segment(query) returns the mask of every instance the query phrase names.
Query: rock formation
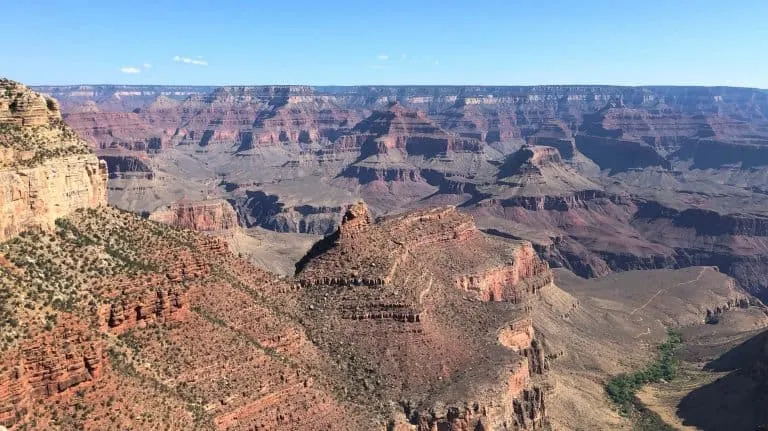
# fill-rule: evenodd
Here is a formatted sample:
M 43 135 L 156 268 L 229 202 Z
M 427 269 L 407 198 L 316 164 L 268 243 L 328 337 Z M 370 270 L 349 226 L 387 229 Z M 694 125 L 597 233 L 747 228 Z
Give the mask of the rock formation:
M 79 208 L 92 208 L 106 203 L 106 166 L 89 153 L 86 143 L 79 138 L 62 122 L 57 103 L 52 99 L 44 97 L 15 82 L 2 80 L 0 84 L 0 182 L 2 189 L 0 196 L 0 241 L 5 240 L 24 230 L 37 226 L 52 228 L 56 219 L 66 215 Z
M 231 229 L 238 226 L 237 214 L 229 203 L 220 199 L 212 199 L 214 200 L 192 202 L 181 200 L 169 206 L 161 208 L 150 214 L 149 219 L 155 221 L 186 229 L 201 231 L 221 231 Z
M 409 110 L 395 101 L 386 110 L 376 111 L 355 126 L 349 135 L 339 138 L 338 145 L 340 149 L 359 148 L 361 159 L 380 154 L 388 154 L 392 150 L 399 150 L 406 155 L 419 155 L 427 157 L 431 157 L 448 152 L 459 151 L 476 151 L 480 148 L 480 144 L 468 138 L 461 138 L 444 131 L 422 112 Z
M 532 429 L 541 427 L 545 420 L 545 391 L 535 383 L 544 371 L 539 354 L 532 358 L 527 354 L 535 343 L 530 320 L 526 320 L 526 302 L 533 300 L 541 288 L 552 283 L 552 276 L 546 264 L 538 259 L 529 244 L 486 237 L 475 228 L 473 220 L 452 207 L 435 208 L 382 219 L 374 223 L 364 203 L 350 207 L 337 232 L 319 244 L 300 265 L 298 276 L 303 286 L 312 338 L 323 350 L 334 352 L 335 359 L 351 378 L 347 390 L 354 399 L 376 398 L 385 406 L 387 400 L 401 400 L 396 408 L 389 407 L 393 427 L 411 424 L 426 429 L 454 426 L 458 429 Z M 502 325 L 505 329 L 502 346 L 496 345 Z M 431 354 L 431 350 L 445 352 L 438 359 Z M 487 309 L 488 300 L 497 305 Z
M 319 196 L 315 199 L 306 199 L 296 200 L 295 195 L 288 193 L 282 193 L 278 190 L 246 190 L 236 193 L 234 201 L 242 225 L 248 227 L 258 226 L 279 232 L 293 232 L 325 235 L 333 232 L 338 226 L 347 205 L 352 199 L 348 196 L 341 196 L 337 198 L 325 199 Z
M 103 342 L 89 332 L 84 325 L 69 321 L 64 325 L 56 327 L 52 332 L 25 342 L 21 349 L 3 358 L 4 371 L 0 376 L 0 425 L 11 427 L 30 415 L 34 403 L 71 394 L 76 389 L 80 390 L 92 384 L 94 380 L 99 378 L 103 369 Z

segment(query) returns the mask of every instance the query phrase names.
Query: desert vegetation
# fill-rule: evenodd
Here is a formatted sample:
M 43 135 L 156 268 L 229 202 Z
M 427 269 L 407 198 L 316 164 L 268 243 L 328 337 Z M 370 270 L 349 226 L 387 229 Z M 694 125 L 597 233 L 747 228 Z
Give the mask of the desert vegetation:
M 606 390 L 609 398 L 619 407 L 621 414 L 631 416 L 639 429 L 672 429 L 663 424 L 659 419 L 651 416 L 656 416 L 646 410 L 636 396 L 637 391 L 644 385 L 649 383 L 668 382 L 674 379 L 677 375 L 679 361 L 675 353 L 682 343 L 682 334 L 670 328 L 667 332 L 667 338 L 665 342 L 658 346 L 658 355 L 655 361 L 643 368 L 632 373 L 626 373 L 615 376 L 606 384 Z
M 65 312 L 90 317 L 93 308 L 107 301 L 99 287 L 101 280 L 120 275 L 125 275 L 137 280 L 159 270 L 158 264 L 147 245 L 161 242 L 169 245 L 187 247 L 191 246 L 191 232 L 186 232 L 153 222 L 147 222 L 133 214 L 109 208 L 78 210 L 72 217 L 57 219 L 54 231 L 36 229 L 27 231 L 0 245 L 0 255 L 6 264 L 0 266 L 0 336 L 0 353 L 28 334 L 31 328 L 50 328 L 54 326 L 56 312 Z M 19 321 L 31 320 L 40 325 L 20 325 Z

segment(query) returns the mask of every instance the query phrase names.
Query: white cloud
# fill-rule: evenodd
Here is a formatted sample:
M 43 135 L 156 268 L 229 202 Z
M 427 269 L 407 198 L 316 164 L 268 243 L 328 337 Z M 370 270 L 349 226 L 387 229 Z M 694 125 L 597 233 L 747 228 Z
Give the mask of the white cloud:
M 381 61 L 385 61 L 389 60 L 389 56 L 385 54 L 379 54 L 378 56 L 377 54 L 377 59 Z
M 144 63 L 143 66 L 145 69 L 149 69 L 153 67 L 152 66 L 150 63 Z
M 201 60 L 202 56 L 198 56 L 198 59 L 194 59 L 187 57 L 174 56 L 172 61 L 188 64 L 203 66 L 208 66 L 208 62 L 204 60 Z
M 123 73 L 130 74 L 137 74 L 141 73 L 141 70 L 135 67 L 124 67 L 119 70 Z
M 435 60 L 434 63 L 435 66 L 439 66 L 440 65 L 440 61 L 439 60 Z

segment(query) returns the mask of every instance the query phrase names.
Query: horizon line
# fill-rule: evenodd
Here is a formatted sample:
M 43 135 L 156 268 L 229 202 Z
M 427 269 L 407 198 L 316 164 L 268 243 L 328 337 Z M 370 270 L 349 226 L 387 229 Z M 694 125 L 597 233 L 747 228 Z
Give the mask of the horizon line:
M 682 88 L 686 87 L 701 88 L 726 88 L 768 91 L 768 88 L 764 88 L 752 86 L 734 85 L 674 84 L 641 84 L 637 85 L 623 84 L 560 84 L 556 83 L 540 84 L 416 84 L 294 84 L 173 84 L 145 84 L 111 83 L 89 84 L 84 83 L 66 84 L 27 84 L 22 81 L 16 81 L 30 87 L 87 87 L 110 86 L 133 87 L 214 87 L 218 88 L 235 87 L 328 87 L 344 88 L 363 87 L 425 87 L 429 88 L 450 87 L 479 87 L 483 88 L 492 87 L 506 88 L 533 87 L 603 87 L 626 88 Z

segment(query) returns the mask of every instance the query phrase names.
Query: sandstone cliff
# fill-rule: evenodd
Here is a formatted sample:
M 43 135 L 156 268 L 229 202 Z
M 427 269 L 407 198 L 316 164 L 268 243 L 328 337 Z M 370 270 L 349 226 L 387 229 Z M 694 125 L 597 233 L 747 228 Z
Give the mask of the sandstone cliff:
M 237 214 L 232 207 L 227 201 L 219 199 L 210 199 L 212 200 L 190 202 L 182 200 L 168 206 L 156 210 L 149 215 L 150 220 L 156 221 L 178 227 L 199 231 L 221 231 L 234 228 L 238 226 Z
M 106 165 L 90 153 L 87 144 L 62 122 L 57 103 L 52 99 L 44 97 L 13 81 L 1 80 L 0 88 L 0 241 L 5 240 L 24 230 L 36 226 L 51 228 L 57 218 L 62 217 L 79 208 L 90 208 L 106 204 Z

